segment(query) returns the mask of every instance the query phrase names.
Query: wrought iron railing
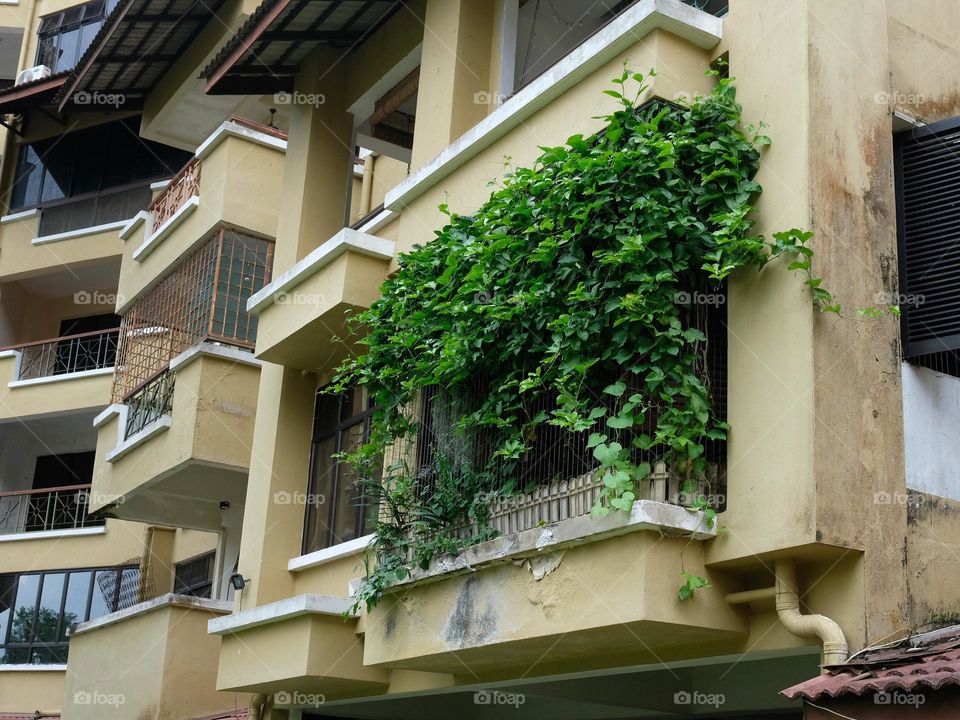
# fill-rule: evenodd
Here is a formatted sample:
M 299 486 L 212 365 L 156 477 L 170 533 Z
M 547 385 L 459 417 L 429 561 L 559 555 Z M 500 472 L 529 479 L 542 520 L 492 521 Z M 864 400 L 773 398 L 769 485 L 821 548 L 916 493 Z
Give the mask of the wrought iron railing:
M 35 490 L 0 492 L 0 535 L 19 533 L 82 528 L 103 525 L 104 519 L 88 515 L 87 508 L 90 485 L 77 485 Z
M 148 210 L 153 216 L 153 228 L 159 227 L 172 217 L 176 212 L 190 197 L 198 195 L 201 172 L 201 161 L 199 157 L 194 157 L 172 178 L 167 186 L 148 206 Z
M 171 413 L 172 409 L 175 375 L 171 370 L 165 369 L 155 377 L 126 399 L 127 415 L 125 430 L 125 438 L 132 436 L 160 418 Z
M 23 344 L 12 347 L 20 353 L 19 368 L 17 374 L 17 380 L 34 379 L 113 367 L 115 362 L 119 329 L 111 329 L 67 336 Z

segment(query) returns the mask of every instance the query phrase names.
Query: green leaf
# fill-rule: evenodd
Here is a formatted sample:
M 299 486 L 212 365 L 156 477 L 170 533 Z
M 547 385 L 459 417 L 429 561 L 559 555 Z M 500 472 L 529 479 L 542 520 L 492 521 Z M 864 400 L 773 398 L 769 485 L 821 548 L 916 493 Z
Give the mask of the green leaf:
M 622 396 L 626 390 L 626 384 L 623 382 L 616 382 L 604 388 L 603 391 L 605 393 L 613 396 L 618 397 Z

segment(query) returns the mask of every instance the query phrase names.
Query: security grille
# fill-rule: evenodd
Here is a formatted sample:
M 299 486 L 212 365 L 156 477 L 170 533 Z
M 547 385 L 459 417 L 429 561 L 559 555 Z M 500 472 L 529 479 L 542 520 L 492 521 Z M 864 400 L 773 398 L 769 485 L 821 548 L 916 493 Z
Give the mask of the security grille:
M 246 303 L 250 296 L 269 282 L 272 270 L 273 242 L 223 228 L 179 264 L 156 286 L 130 308 L 122 318 L 113 392 L 113 402 L 124 402 L 167 368 L 173 358 L 195 344 L 207 340 L 252 350 L 255 344 L 257 319 L 246 312 Z
M 895 166 L 897 193 L 900 292 L 895 301 L 901 308 L 903 356 L 918 364 L 956 375 L 958 368 L 956 352 L 960 347 L 960 203 L 957 198 L 960 190 L 960 117 L 911 130 L 895 136 Z

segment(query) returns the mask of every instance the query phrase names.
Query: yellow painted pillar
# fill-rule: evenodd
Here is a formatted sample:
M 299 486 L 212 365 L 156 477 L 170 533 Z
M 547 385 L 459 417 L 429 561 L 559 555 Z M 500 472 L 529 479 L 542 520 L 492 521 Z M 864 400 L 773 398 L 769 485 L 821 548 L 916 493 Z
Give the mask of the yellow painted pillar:
M 346 218 L 354 155 L 352 115 L 346 111 L 343 83 L 344 73 L 337 70 L 337 63 L 343 59 L 331 52 L 318 52 L 305 62 L 295 81 L 295 91 L 288 96 L 291 108 L 288 145 L 284 167 L 283 192 L 278 223 L 274 275 L 283 272 L 342 228 Z
M 491 76 L 491 59 L 495 53 L 497 28 L 496 15 L 498 4 L 493 0 L 429 0 L 426 11 L 411 170 L 419 169 L 444 148 L 483 118 L 493 106 L 492 99 L 496 96 L 498 80 Z
M 235 596 L 235 605 L 244 609 L 281 599 L 293 595 L 293 579 L 287 568 L 288 561 L 300 554 L 305 505 L 301 500 L 306 492 L 314 405 L 315 376 L 273 364 L 265 364 L 261 371 L 256 422 L 254 432 L 240 551 L 239 571 L 248 581 L 246 588 Z

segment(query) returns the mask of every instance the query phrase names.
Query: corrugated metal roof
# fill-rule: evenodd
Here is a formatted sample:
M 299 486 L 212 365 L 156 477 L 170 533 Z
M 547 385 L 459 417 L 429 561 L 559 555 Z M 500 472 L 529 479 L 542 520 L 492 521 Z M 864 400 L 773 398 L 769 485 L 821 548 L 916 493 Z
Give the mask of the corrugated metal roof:
M 782 694 L 791 699 L 799 698 L 813 700 L 824 696 L 834 698 L 846 695 L 862 695 L 866 693 L 909 692 L 916 690 L 936 690 L 946 686 L 960 686 L 960 626 L 911 638 L 893 647 L 863 652 L 846 663 L 828 667 L 825 674 L 783 690 Z
M 320 46 L 342 48 L 347 52 L 358 46 L 403 4 L 402 0 L 264 0 L 237 32 L 218 52 L 200 74 L 208 80 L 207 92 L 215 94 L 266 94 L 292 90 L 294 77 L 303 61 Z
M 81 58 L 57 99 L 61 110 L 72 103 L 79 93 L 98 93 L 124 97 L 120 109 L 136 109 L 207 24 L 213 19 L 225 0 L 125 0 L 115 7 Z

